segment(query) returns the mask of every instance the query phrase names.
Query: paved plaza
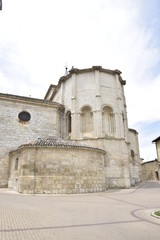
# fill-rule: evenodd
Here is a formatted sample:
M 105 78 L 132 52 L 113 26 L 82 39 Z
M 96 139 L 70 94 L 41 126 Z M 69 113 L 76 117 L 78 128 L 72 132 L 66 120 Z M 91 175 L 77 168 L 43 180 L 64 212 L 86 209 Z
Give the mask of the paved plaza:
M 40 195 L 23 195 L 12 192 L 5 189 L 0 189 L 0 240 L 93 240 L 97 239 L 102 240 L 139 240 L 143 239 L 148 240 L 160 240 L 160 220 L 151 216 L 151 212 L 156 209 L 160 209 L 160 182 L 153 182 L 155 181 L 143 183 L 137 188 L 118 190 L 110 190 L 106 192 L 89 194 L 73 195 L 56 195 L 52 196 Z

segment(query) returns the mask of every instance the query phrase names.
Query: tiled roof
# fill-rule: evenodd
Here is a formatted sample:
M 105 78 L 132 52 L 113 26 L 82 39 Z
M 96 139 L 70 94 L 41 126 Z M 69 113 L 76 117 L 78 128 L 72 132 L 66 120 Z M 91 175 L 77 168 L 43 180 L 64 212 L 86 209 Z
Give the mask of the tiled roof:
M 26 147 L 50 147 L 50 146 L 54 147 L 71 148 L 83 148 L 88 149 L 99 150 L 103 151 L 102 149 L 91 147 L 87 145 L 78 143 L 75 141 L 71 141 L 60 139 L 58 139 L 53 137 L 51 138 L 43 139 L 39 138 L 35 141 L 27 144 L 22 144 L 24 145 L 19 146 L 19 148 Z

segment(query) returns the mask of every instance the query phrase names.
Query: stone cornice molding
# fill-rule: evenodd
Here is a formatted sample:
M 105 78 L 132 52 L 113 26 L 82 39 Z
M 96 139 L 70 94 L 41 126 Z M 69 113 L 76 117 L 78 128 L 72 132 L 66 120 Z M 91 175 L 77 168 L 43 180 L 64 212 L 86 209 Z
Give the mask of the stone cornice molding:
M 134 129 L 130 128 L 128 130 L 131 132 L 135 132 L 133 133 L 138 134 L 138 132 Z
M 155 162 L 158 163 L 158 159 L 153 159 L 155 160 L 145 161 L 147 162 L 142 162 L 141 165 L 148 164 Z
M 76 142 L 81 141 L 83 142 L 83 140 L 92 140 L 90 141 L 94 140 L 92 141 L 99 140 L 111 140 L 116 141 L 114 140 L 119 141 L 123 141 L 126 139 L 124 138 L 119 138 L 112 136 L 111 136 L 107 135 L 109 136 L 97 137 L 84 137 L 77 139 L 71 139 L 74 141 L 78 141 Z M 131 143 L 127 142 L 125 143 L 129 144 Z
M 55 89 L 57 85 L 55 85 L 51 84 L 48 89 L 45 95 L 44 100 L 46 100 L 48 96 L 49 95 L 51 90 L 54 88 Z
M 55 108 L 60 110 L 64 110 L 64 106 L 63 105 L 56 102 L 51 102 L 46 100 L 34 98 L 27 97 L 14 95 L 8 94 L 6 94 L 0 93 L 0 101 L 16 102 L 24 104 L 34 105 L 38 106 L 45 107 Z

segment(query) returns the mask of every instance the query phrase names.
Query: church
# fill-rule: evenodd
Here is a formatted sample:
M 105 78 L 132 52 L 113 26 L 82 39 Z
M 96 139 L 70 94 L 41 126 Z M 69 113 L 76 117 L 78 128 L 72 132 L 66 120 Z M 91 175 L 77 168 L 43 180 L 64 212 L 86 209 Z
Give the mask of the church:
M 6 187 L 20 193 L 43 194 L 61 194 L 84 193 L 98 192 L 105 191 L 112 188 L 130 188 L 141 181 L 140 155 L 139 151 L 138 134 L 136 130 L 128 128 L 128 124 L 124 88 L 126 81 L 122 79 L 120 71 L 106 69 L 99 66 L 95 66 L 85 69 L 81 69 L 73 68 L 60 78 L 57 85 L 50 85 L 44 99 L 40 99 L 0 93 L 0 160 L 0 187 Z

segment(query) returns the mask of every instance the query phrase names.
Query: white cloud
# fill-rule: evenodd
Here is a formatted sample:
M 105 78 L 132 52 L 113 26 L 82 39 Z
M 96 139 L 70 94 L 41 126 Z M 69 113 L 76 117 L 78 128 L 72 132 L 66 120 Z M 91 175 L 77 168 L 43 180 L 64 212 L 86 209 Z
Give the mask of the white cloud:
M 160 109 L 159 100 L 160 80 L 160 73 L 152 82 L 148 82 L 145 84 L 131 84 L 131 86 L 129 86 L 130 90 L 127 94 L 128 100 L 128 106 L 131 108 L 127 111 L 129 111 L 129 115 L 130 123 L 133 124 L 138 121 L 138 122 L 149 121 L 155 121 L 160 120 Z M 129 97 L 128 95 L 129 93 L 131 95 Z M 130 110 L 132 109 L 133 111 Z
M 6 93 L 10 90 L 11 92 L 12 88 L 12 87 L 10 83 L 9 79 L 8 79 L 4 76 L 2 72 L 0 72 L 0 86 L 1 92 L 6 92 Z

